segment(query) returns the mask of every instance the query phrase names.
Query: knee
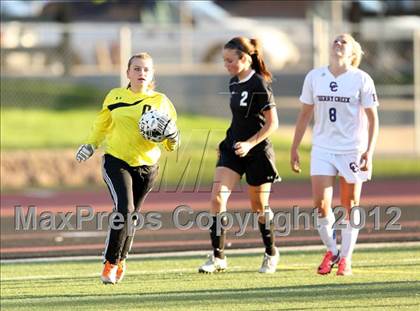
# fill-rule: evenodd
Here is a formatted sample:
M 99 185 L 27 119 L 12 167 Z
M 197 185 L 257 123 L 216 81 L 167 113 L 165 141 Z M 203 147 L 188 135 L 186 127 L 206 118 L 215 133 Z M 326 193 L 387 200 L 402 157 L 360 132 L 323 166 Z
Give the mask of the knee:
M 262 213 L 264 212 L 265 206 L 266 204 L 260 200 L 256 199 L 258 200 L 252 200 L 251 203 L 251 208 L 253 212 L 258 213 Z
M 331 200 L 327 199 L 326 199 L 323 197 L 315 197 L 313 200 L 315 207 L 319 209 L 327 209 L 331 207 Z
M 217 194 L 212 194 L 211 199 L 211 207 L 212 213 L 216 214 L 221 212 L 224 211 L 224 207 L 225 203 L 220 193 L 215 193 Z
M 269 206 L 265 206 L 261 208 L 257 208 L 259 209 L 254 211 L 258 214 L 258 222 L 262 224 L 273 221 L 274 217 L 274 213 L 273 212 Z
M 342 206 L 349 210 L 353 207 L 355 206 L 359 206 L 359 201 L 358 199 L 354 197 L 349 197 L 351 198 L 346 198 L 341 200 L 341 202 Z
M 318 212 L 319 212 L 321 217 L 326 217 L 331 208 L 331 202 L 322 198 L 317 198 L 315 199 L 314 200 L 314 207 L 317 208 Z
M 125 203 L 127 204 L 119 204 L 118 207 L 118 211 L 122 216 L 124 220 L 124 221 L 133 213 L 135 209 L 133 204 L 129 204 Z

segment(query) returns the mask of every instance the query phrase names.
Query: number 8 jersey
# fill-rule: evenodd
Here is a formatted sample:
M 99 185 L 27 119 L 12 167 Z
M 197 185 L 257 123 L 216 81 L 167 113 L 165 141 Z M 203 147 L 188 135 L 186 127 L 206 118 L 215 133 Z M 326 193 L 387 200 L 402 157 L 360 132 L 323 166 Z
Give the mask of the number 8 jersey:
M 367 118 L 363 109 L 373 107 L 378 105 L 374 83 L 371 77 L 365 72 L 357 68 L 352 67 L 342 74 L 336 77 L 334 77 L 327 67 L 312 69 L 306 76 L 303 85 L 302 93 L 299 99 L 303 104 L 314 105 L 314 122 L 312 143 L 314 147 L 320 148 L 332 153 L 341 154 L 366 151 L 368 141 Z

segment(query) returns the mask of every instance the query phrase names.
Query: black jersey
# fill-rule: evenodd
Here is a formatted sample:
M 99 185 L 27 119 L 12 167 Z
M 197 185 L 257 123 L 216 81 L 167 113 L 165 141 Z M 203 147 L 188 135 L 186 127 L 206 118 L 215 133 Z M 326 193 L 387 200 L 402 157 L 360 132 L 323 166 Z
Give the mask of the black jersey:
M 265 81 L 262 76 L 253 71 L 248 77 L 241 81 L 238 80 L 238 77 L 234 77 L 230 80 L 229 89 L 231 95 L 230 100 L 230 106 L 232 113 L 232 119 L 230 127 L 227 131 L 227 135 L 224 141 L 224 147 L 228 148 L 232 148 L 235 143 L 239 141 L 245 141 L 257 133 L 264 125 L 266 121 L 262 112 L 276 106 L 272 92 L 271 85 Z M 262 150 L 271 143 L 266 139 L 250 150 L 250 153 Z

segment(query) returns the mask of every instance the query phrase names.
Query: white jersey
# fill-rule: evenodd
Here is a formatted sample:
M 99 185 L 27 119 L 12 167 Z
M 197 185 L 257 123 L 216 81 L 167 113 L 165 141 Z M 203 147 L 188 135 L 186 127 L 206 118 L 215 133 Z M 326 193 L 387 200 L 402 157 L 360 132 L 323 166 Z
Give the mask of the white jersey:
M 355 152 L 363 152 L 367 150 L 368 137 L 367 118 L 364 112 L 364 108 L 374 107 L 378 105 L 375 87 L 372 78 L 365 72 L 359 69 L 352 67 L 347 71 L 337 77 L 333 76 L 327 67 L 323 67 L 312 70 L 306 75 L 300 100 L 303 104 L 314 105 L 314 123 L 312 145 L 316 147 L 332 153 L 341 154 Z

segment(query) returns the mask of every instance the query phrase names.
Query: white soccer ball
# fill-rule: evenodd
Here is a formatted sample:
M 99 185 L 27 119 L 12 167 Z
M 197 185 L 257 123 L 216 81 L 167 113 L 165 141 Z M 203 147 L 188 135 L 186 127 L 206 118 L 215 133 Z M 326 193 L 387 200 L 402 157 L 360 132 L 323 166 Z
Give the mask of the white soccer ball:
M 153 109 L 148 111 L 143 114 L 139 121 L 139 129 L 142 136 L 147 140 L 158 143 L 163 141 L 165 138 L 165 131 L 171 121 L 168 115 L 164 112 L 157 110 Z

